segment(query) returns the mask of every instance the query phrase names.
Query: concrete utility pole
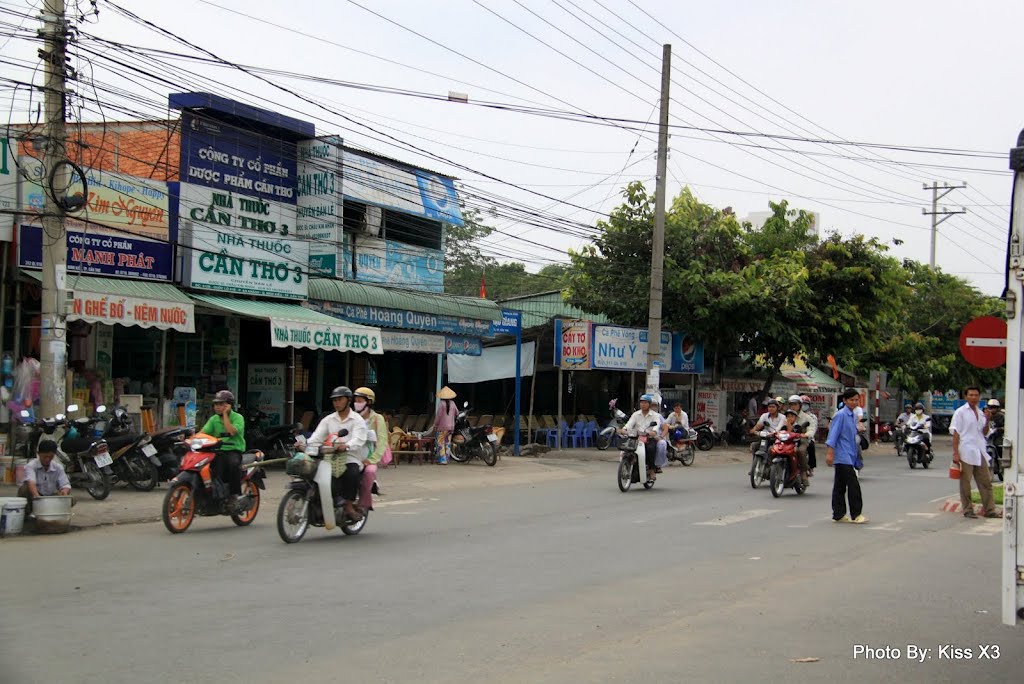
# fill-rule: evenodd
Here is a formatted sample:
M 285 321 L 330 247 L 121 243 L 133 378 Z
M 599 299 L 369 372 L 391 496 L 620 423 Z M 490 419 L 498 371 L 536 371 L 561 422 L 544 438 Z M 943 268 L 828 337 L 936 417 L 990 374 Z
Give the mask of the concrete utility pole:
M 663 48 L 663 55 L 656 190 L 655 201 L 655 223 L 653 232 L 651 270 L 647 360 L 647 373 L 646 388 L 648 392 L 658 393 L 660 382 L 660 369 L 661 341 L 665 218 L 667 174 L 669 100 L 669 92 L 671 77 L 671 45 L 665 44 Z
M 932 202 L 931 211 L 922 208 L 922 215 L 930 215 L 932 219 L 931 236 L 930 267 L 934 270 L 936 266 L 937 227 L 954 215 L 967 213 L 966 207 L 959 210 L 948 210 L 944 207 L 939 211 L 938 206 L 938 201 L 956 189 L 966 189 L 967 183 L 952 186 L 947 183 L 943 182 L 941 186 L 936 181 L 931 185 L 924 185 L 923 190 L 932 190 Z
M 67 239 L 64 221 L 64 208 L 55 196 L 55 191 L 63 192 L 67 185 L 66 161 L 65 104 L 65 82 L 67 30 L 64 0 L 44 0 L 43 27 L 44 48 L 39 52 L 45 64 L 46 74 L 45 94 L 44 175 L 39 180 L 44 189 L 44 213 L 42 221 L 42 268 L 43 284 L 41 306 L 41 412 L 46 418 L 64 412 L 66 404 L 65 378 L 66 362 L 65 306 Z

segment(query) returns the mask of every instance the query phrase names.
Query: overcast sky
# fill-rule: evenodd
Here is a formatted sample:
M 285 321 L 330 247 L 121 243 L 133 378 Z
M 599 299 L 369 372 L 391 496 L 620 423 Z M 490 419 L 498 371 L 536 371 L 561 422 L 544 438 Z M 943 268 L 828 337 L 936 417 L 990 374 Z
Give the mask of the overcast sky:
M 745 214 L 766 209 L 768 201 L 788 198 L 793 206 L 820 212 L 824 229 L 875 236 L 889 244 L 895 256 L 929 260 L 929 218 L 921 213 L 931 198 L 921 185 L 932 180 L 969 184 L 941 204 L 969 210 L 940 226 L 937 264 L 995 295 L 1001 290 L 1011 180 L 1004 157 L 1024 122 L 1019 33 L 1024 21 L 1024 3 L 1007 0 L 966 5 L 952 2 L 664 2 L 660 0 L 387 0 L 262 2 L 251 0 L 118 0 L 141 17 L 233 62 L 408 91 L 467 94 L 471 102 L 491 101 L 653 123 L 647 132 L 637 133 L 635 124 L 597 125 L 276 77 L 272 80 L 378 131 L 475 170 L 555 199 L 545 199 L 416 152 L 237 71 L 189 65 L 191 84 L 179 75 L 171 78 L 182 88 L 151 85 L 147 91 L 106 69 L 97 59 L 81 65 L 86 89 L 89 75 L 163 103 L 172 89 L 207 89 L 276 110 L 307 115 L 321 134 L 338 133 L 349 143 L 456 175 L 471 189 L 495 193 L 535 209 L 590 224 L 621 201 L 621 186 L 637 178 L 653 184 L 661 43 L 673 47 L 672 123 L 683 126 L 906 146 L 953 148 L 1001 155 L 997 158 L 925 154 L 894 150 L 749 138 L 674 129 L 668 181 L 671 197 L 688 183 L 704 201 Z M 525 262 L 530 269 L 567 258 L 564 250 L 583 244 L 579 237 L 497 219 L 490 253 Z M 81 29 L 108 39 L 184 52 L 189 49 L 123 17 L 101 0 L 99 17 Z M 6 85 L 0 89 L 0 104 L 18 122 L 28 116 L 24 88 L 16 97 Z M 22 40 L 3 41 L 3 55 L 34 59 L 34 46 Z M 26 78 L 28 67 L 0 63 L 0 74 Z M 31 5 L 25 0 L 0 0 L 0 8 L 21 12 Z M 161 117 L 160 108 L 135 105 L 139 110 Z M 96 121 L 100 114 L 85 110 L 81 116 Z M 128 117 L 107 111 L 108 119 Z

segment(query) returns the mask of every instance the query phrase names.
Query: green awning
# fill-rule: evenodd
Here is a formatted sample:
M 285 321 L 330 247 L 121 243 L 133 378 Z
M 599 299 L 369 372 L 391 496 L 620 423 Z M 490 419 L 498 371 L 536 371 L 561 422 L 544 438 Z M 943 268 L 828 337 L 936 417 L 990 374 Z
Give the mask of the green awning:
M 376 354 L 383 354 L 380 329 L 348 322 L 295 304 L 261 300 L 239 299 L 221 296 L 190 293 L 190 297 L 199 305 L 209 308 L 245 317 L 269 321 L 272 347 L 294 347 L 333 351 L 349 351 Z
M 68 273 L 66 280 L 66 289 L 128 297 L 158 299 L 163 301 L 192 304 L 192 300 L 173 284 L 159 281 L 135 280 L 112 277 L 98 277 Z M 42 283 L 42 272 L 23 270 L 23 274 Z
M 489 300 L 471 297 L 463 297 L 445 294 L 395 289 L 361 283 L 322 278 L 310 278 L 309 283 L 309 299 L 329 302 L 382 308 L 488 321 L 501 321 L 501 309 L 497 304 Z

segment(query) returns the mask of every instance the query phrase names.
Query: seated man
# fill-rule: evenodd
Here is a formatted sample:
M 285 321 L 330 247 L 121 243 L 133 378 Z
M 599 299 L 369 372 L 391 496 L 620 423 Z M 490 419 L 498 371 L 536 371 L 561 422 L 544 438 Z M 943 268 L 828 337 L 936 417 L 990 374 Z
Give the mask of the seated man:
M 69 495 L 71 490 L 70 482 L 62 465 L 55 457 L 57 450 L 57 443 L 52 440 L 41 440 L 37 448 L 38 456 L 30 460 L 26 465 L 24 479 L 17 492 L 17 496 L 28 499 L 28 505 L 25 512 L 30 512 L 33 499 L 44 496 Z
M 635 430 L 641 434 L 647 434 L 649 438 L 645 446 L 646 454 L 646 465 L 649 481 L 653 481 L 655 473 L 660 472 L 660 468 L 667 459 L 667 445 L 664 440 L 658 437 L 662 432 L 662 427 L 664 420 L 660 413 L 651 409 L 651 405 L 654 398 L 652 394 L 645 394 L 640 397 L 640 409 L 633 414 L 622 430 L 623 433 L 627 433 L 631 430 Z

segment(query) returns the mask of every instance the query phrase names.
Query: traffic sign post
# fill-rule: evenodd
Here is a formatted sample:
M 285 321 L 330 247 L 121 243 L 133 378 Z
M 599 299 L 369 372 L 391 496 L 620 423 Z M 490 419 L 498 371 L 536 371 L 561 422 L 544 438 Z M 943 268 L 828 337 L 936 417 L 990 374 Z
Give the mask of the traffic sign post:
M 1005 320 L 990 316 L 983 316 L 970 321 L 961 331 L 959 342 L 960 350 L 966 361 L 976 367 L 986 369 L 995 368 L 1006 364 L 1007 344 L 1007 324 Z

